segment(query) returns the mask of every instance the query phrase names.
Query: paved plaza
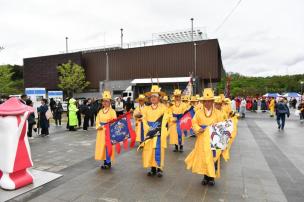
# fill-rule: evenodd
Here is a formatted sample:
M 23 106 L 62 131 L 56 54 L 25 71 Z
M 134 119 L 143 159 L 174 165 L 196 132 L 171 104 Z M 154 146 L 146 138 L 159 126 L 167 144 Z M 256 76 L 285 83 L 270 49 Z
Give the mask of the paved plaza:
M 201 201 L 216 201 L 221 202 L 234 201 L 304 201 L 304 124 L 300 124 L 296 116 L 287 120 L 285 131 L 278 131 L 275 120 L 266 114 L 248 112 L 246 118 L 239 121 L 238 134 L 231 151 L 231 158 L 229 162 L 222 161 L 221 177 L 214 187 L 202 186 L 201 182 L 202 176 L 192 173 L 185 168 L 184 160 L 191 150 L 195 142 L 195 138 L 187 138 L 184 153 L 173 153 L 171 145 L 166 152 L 165 168 L 163 178 L 153 177 L 148 177 L 141 163 L 141 153 L 133 149 L 129 151 L 123 151 L 116 159 L 113 169 L 104 171 L 99 168 L 100 162 L 96 162 L 93 157 L 94 153 L 96 132 L 93 127 L 86 132 L 81 130 L 72 133 L 65 130 L 65 126 L 59 127 L 52 126 L 50 136 L 45 138 L 37 137 L 30 141 L 35 169 L 64 175 L 62 177 L 14 198 L 10 201 L 35 201 L 39 202 L 82 201 Z

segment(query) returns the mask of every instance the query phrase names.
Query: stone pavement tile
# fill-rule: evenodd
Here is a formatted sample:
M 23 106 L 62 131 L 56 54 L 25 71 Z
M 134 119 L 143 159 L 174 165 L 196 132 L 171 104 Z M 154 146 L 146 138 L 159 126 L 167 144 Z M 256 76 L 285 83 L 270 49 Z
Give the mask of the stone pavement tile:
M 219 202 L 224 202 L 225 200 L 225 194 L 221 193 L 214 194 L 214 193 L 209 191 L 209 188 L 208 188 L 205 195 L 203 196 L 203 200 L 201 201 L 210 202 L 214 202 L 212 201 L 216 202 L 214 201 Z
M 211 187 L 212 186 L 206 186 L 207 188 L 207 193 L 210 194 L 215 194 L 213 195 L 222 194 L 226 194 L 227 192 L 226 187 L 226 183 L 222 181 L 216 180 L 215 181 L 215 186 Z
M 247 202 L 268 202 L 267 199 L 263 199 L 257 198 L 247 197 L 249 198 L 245 198 L 244 201 Z
M 264 200 L 266 200 L 267 196 L 266 198 L 266 193 L 263 189 L 262 187 L 253 186 L 249 186 L 249 185 L 245 187 L 245 191 L 247 196 L 249 197 L 247 198 L 254 198 Z
M 271 201 L 275 202 L 273 201 L 280 202 L 287 202 L 283 193 L 280 194 L 276 193 L 267 193 L 266 195 L 267 201 Z
M 66 201 L 54 198 L 44 196 L 40 196 L 36 198 L 31 200 L 31 202 L 66 202 Z
M 59 166 L 55 166 L 47 170 L 50 172 L 58 172 L 62 170 L 63 169 L 67 168 L 69 166 L 65 165 L 61 165 Z
M 243 202 L 246 200 L 243 198 L 246 198 L 246 196 L 237 194 L 229 193 L 227 194 L 225 194 L 224 197 L 224 201 L 227 202 Z
M 109 198 L 116 199 L 122 201 L 127 201 L 125 200 L 131 201 L 135 201 L 139 199 L 139 197 L 138 196 L 134 194 L 134 192 L 130 190 L 128 186 L 125 187 L 115 188 L 114 188 L 106 192 L 102 197 L 103 198 Z
M 57 199 L 62 200 L 69 201 L 73 201 L 80 197 L 83 193 L 82 194 L 84 187 L 84 185 L 78 184 L 76 185 L 71 185 L 67 187 L 64 188 L 64 192 L 56 197 Z
M 108 191 L 110 190 L 106 188 L 101 186 L 97 186 L 94 188 L 92 188 L 87 191 L 86 192 L 85 194 L 94 198 L 99 198 L 103 197 L 104 194 Z
M 291 188 L 287 187 L 285 190 L 286 192 L 285 194 L 290 196 L 302 198 L 304 202 L 303 193 L 303 187 L 296 187 L 298 188 L 293 187 Z
M 78 202 L 101 202 L 102 200 L 91 196 L 89 195 L 83 194 L 85 195 L 81 195 L 80 197 L 73 201 Z
M 262 186 L 264 191 L 267 193 L 265 194 L 273 194 L 284 195 L 284 194 L 280 188 L 279 185 L 276 184 L 271 186 L 267 185 L 264 185 Z
M 202 201 L 203 197 L 204 196 L 206 192 L 208 187 L 206 186 L 202 186 L 201 181 L 198 180 L 191 183 L 189 188 L 186 193 L 186 194 L 183 199 L 185 201 Z
M 168 201 L 168 202 L 170 201 L 183 202 L 185 201 L 183 197 L 181 197 L 176 191 L 175 193 L 171 192 L 168 192 L 160 198 L 160 201 Z

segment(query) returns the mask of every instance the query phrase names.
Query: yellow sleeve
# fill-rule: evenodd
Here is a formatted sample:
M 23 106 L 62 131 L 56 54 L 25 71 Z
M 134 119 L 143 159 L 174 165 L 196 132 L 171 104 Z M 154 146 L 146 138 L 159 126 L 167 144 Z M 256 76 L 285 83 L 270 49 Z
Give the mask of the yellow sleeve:
M 99 111 L 96 117 L 96 129 L 98 129 L 100 125 L 100 121 L 99 114 L 100 113 Z
M 166 138 L 168 135 L 167 128 L 167 124 L 170 118 L 171 117 L 168 109 L 166 107 L 166 111 L 165 109 L 164 114 L 162 122 L 162 134 L 165 134 Z
M 143 114 L 142 120 L 144 127 L 145 128 L 149 129 L 150 128 L 148 124 L 147 117 L 147 109 L 145 109 L 144 111 L 143 109 L 142 116 Z
M 195 113 L 195 114 L 192 120 L 192 127 L 193 131 L 197 134 L 201 127 L 199 124 L 199 118 L 198 113 Z
M 170 123 L 173 121 L 173 113 L 171 107 L 167 109 L 167 122 Z
M 112 110 L 112 115 L 111 113 L 112 117 L 112 120 L 117 118 L 117 116 L 115 110 L 112 109 L 111 112 Z

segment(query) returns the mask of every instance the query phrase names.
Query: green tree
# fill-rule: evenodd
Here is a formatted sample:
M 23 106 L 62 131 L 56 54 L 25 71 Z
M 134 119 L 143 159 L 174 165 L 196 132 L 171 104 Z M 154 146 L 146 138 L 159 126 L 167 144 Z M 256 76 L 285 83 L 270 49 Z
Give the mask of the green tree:
M 300 81 L 304 81 L 304 74 L 292 75 L 278 76 L 260 77 L 256 77 L 244 76 L 237 73 L 230 73 L 231 77 L 231 95 L 234 96 L 248 96 L 246 95 L 253 96 L 262 95 L 268 92 L 276 93 L 295 92 L 300 93 L 301 90 Z M 224 75 L 220 83 L 218 84 L 217 89 L 218 92 L 223 92 L 225 86 L 226 80 Z
M 59 75 L 59 82 L 58 87 L 66 92 L 68 96 L 72 96 L 74 92 L 81 92 L 91 83 L 87 81 L 86 80 L 84 68 L 77 64 L 73 63 L 70 60 L 68 63 L 62 64 L 57 67 L 57 68 Z
M 11 65 L 0 65 L 0 93 L 1 97 L 3 95 L 20 94 L 23 92 L 23 80 L 21 79 L 14 79 L 15 73 Z

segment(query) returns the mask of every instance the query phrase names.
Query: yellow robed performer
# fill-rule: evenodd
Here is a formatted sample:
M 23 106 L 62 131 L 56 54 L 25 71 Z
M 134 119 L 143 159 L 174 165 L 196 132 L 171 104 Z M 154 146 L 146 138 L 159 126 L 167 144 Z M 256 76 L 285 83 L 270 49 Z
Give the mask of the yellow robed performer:
M 194 96 L 191 96 L 190 101 L 190 105 L 194 107 L 194 113 L 195 113 L 201 109 L 201 104 L 199 102 L 200 97 L 198 94 Z M 191 128 L 189 132 L 190 132 L 190 137 L 196 137 L 196 136 L 192 128 Z
M 143 116 L 143 121 L 146 126 L 151 130 L 152 130 L 154 126 L 157 122 L 157 120 L 163 116 L 162 122 L 160 128 L 161 126 L 161 133 L 149 139 L 146 139 L 139 147 L 143 146 L 143 151 L 142 155 L 143 167 L 146 168 L 151 168 L 151 172 L 148 172 L 148 176 L 152 176 L 156 175 L 161 178 L 163 170 L 165 157 L 165 150 L 167 146 L 167 140 L 168 132 L 166 127 L 168 120 L 167 107 L 160 103 L 160 97 L 165 95 L 164 94 L 157 85 L 152 85 L 152 90 L 145 95 L 149 97 L 152 104 L 145 108 L 145 113 Z
M 231 138 L 228 143 L 227 147 L 223 152 L 222 150 L 222 155 L 225 161 L 228 161 L 230 158 L 230 150 L 233 143 L 237 134 L 238 116 L 234 116 L 230 118 L 232 120 L 233 124 L 233 131 L 231 135 Z
M 275 101 L 273 97 L 272 97 L 269 104 L 270 116 L 270 117 L 274 117 L 275 107 Z
M 199 94 L 194 95 L 196 96 L 197 102 L 196 106 L 197 110 L 197 111 L 202 108 L 202 102 L 201 98 Z
M 141 143 L 142 142 L 144 141 L 145 137 L 145 133 L 146 133 L 148 128 L 146 127 L 144 127 L 143 120 L 143 116 L 145 113 L 146 104 L 145 106 L 146 99 L 145 95 L 141 94 L 140 94 L 138 98 L 134 101 L 138 102 L 139 105 L 136 108 L 133 113 L 133 116 L 135 120 L 135 127 L 136 137 L 136 141 Z
M 214 178 L 220 177 L 220 158 L 221 151 L 216 149 L 216 156 L 211 150 L 210 141 L 209 126 L 218 122 L 222 120 L 220 112 L 213 107 L 214 101 L 214 94 L 212 88 L 205 88 L 203 92 L 203 97 L 201 98 L 203 106 L 195 115 L 192 121 L 192 127 L 194 131 L 197 135 L 197 139 L 194 148 L 185 160 L 186 165 L 188 169 L 192 169 L 192 172 L 195 173 L 205 175 L 202 183 L 204 185 L 208 184 L 213 185 L 215 184 Z
M 221 116 L 221 121 L 223 121 L 227 119 L 228 119 L 228 117 L 227 113 L 224 108 L 223 106 L 223 102 L 222 97 L 218 96 L 215 96 L 214 103 L 214 107 L 220 112 Z
M 198 104 L 198 100 L 196 96 L 191 96 L 190 101 L 190 105 L 194 107 L 194 111 L 197 111 L 199 108 Z
M 229 117 L 233 117 L 235 114 L 235 113 L 233 110 L 232 112 L 231 101 L 229 98 L 225 98 L 223 102 L 223 106 L 222 106 L 224 111 L 225 111 L 227 116 Z
M 170 112 L 172 113 L 172 117 L 170 119 L 169 131 L 170 139 L 170 144 L 175 145 L 174 153 L 175 152 L 179 152 L 177 151 L 183 152 L 184 135 L 182 130 L 180 128 L 179 120 L 178 120 L 188 109 L 188 105 L 182 102 L 181 99 L 181 90 L 177 89 L 175 89 L 173 94 L 174 96 L 174 100 L 173 104 L 170 109 L 171 109 Z
M 222 121 L 223 121 L 229 118 L 232 120 L 233 124 L 233 131 L 231 135 L 231 139 L 230 139 L 226 149 L 223 152 L 222 150 L 222 155 L 225 161 L 228 161 L 230 158 L 230 150 L 233 142 L 236 136 L 237 132 L 237 126 L 238 120 L 237 116 L 233 116 L 231 113 L 230 100 L 229 98 L 225 98 L 224 96 L 216 96 L 215 99 L 214 104 L 215 108 L 219 110 L 221 114 Z M 223 99 L 224 97 L 224 101 Z
M 186 95 L 185 96 L 181 96 L 181 99 L 183 103 L 187 105 L 188 109 L 191 107 L 189 100 L 190 102 L 190 96 Z
M 164 95 L 166 96 L 163 96 L 161 101 L 163 105 L 167 107 L 167 109 L 170 105 L 169 104 L 169 100 L 168 96 Z
M 101 166 L 102 169 L 106 169 L 111 168 L 111 161 L 113 161 L 115 156 L 114 157 L 115 151 L 114 153 L 113 151 L 111 156 L 109 156 L 107 151 L 105 141 L 106 137 L 105 132 L 106 134 L 106 128 L 105 130 L 104 124 L 114 119 L 116 119 L 116 112 L 111 107 L 111 99 L 112 101 L 111 93 L 108 91 L 104 91 L 102 95 L 102 104 L 103 108 L 98 112 L 96 119 L 96 124 L 97 134 L 96 141 L 95 156 L 95 160 L 103 160 L 105 164 Z M 114 145 L 112 150 L 114 151 Z

